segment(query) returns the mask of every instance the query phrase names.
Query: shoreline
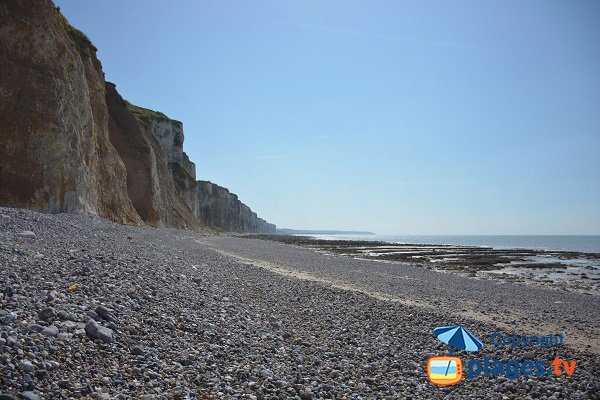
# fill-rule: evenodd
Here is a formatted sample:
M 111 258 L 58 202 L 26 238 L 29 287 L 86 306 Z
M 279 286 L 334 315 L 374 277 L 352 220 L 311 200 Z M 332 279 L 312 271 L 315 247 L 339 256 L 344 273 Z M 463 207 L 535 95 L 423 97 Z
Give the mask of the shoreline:
M 325 285 L 334 289 L 363 294 L 380 301 L 401 304 L 406 306 L 422 308 L 435 311 L 437 307 L 423 300 L 413 300 L 380 291 L 374 290 L 338 279 L 326 278 L 281 265 L 268 262 L 254 260 L 221 250 L 216 251 L 223 256 L 231 258 L 245 265 L 261 268 L 282 276 Z M 508 330 L 515 329 L 511 321 L 521 320 L 528 315 L 517 312 L 504 312 L 503 318 L 497 318 L 486 313 L 481 313 L 474 309 L 463 309 L 458 312 L 451 309 L 445 309 L 446 313 L 462 318 L 495 324 L 503 329 Z M 573 348 L 586 347 L 588 351 L 600 355 L 600 340 L 571 332 L 569 346 Z M 535 326 L 521 326 L 521 333 L 532 334 L 538 333 L 540 328 L 550 331 L 561 329 L 556 325 L 537 321 Z M 200 241 L 197 243 L 207 245 L 207 242 Z
M 516 323 L 523 332 L 536 333 L 541 329 L 568 331 L 571 345 L 583 347 L 600 355 L 600 309 L 585 316 L 583 312 L 591 305 L 600 303 L 600 297 L 572 291 L 558 291 L 554 288 L 539 286 L 528 286 L 514 282 L 471 278 L 464 275 L 446 271 L 438 271 L 395 261 L 381 261 L 329 253 L 315 248 L 263 239 L 261 235 L 206 238 L 202 242 L 237 260 L 295 277 L 300 277 L 350 291 L 357 291 L 377 299 L 407 304 L 430 310 L 443 311 L 446 315 L 493 323 L 505 329 L 515 329 Z M 453 300 L 437 290 L 450 291 L 462 302 L 458 308 Z M 560 324 L 561 318 L 570 321 L 570 325 Z M 551 314 L 556 314 L 557 318 L 546 318 Z M 582 317 L 579 322 L 571 316 Z
M 288 236 L 310 238 L 317 240 L 335 240 L 360 242 L 383 243 L 394 245 L 402 245 L 447 246 L 488 248 L 500 250 L 520 250 L 553 251 L 600 254 L 600 235 L 481 235 L 384 235 L 372 234 L 368 235 L 352 234 L 326 234 L 310 233 L 292 234 L 276 232 L 265 234 L 276 236 Z M 584 239 L 594 239 L 594 242 L 576 243 L 578 242 L 565 243 L 564 240 L 573 238 Z M 556 239 L 560 237 L 563 241 L 553 242 L 548 239 Z
M 320 239 L 308 236 L 272 235 L 249 235 L 255 238 L 276 241 L 310 248 L 330 254 L 376 260 L 382 262 L 396 262 L 405 263 L 439 271 L 460 274 L 468 277 L 480 279 L 493 279 L 505 282 L 513 282 L 587 294 L 596 296 L 600 295 L 600 253 L 573 251 L 531 249 L 523 248 L 511 248 L 503 249 L 486 246 L 482 246 L 394 243 L 378 241 Z

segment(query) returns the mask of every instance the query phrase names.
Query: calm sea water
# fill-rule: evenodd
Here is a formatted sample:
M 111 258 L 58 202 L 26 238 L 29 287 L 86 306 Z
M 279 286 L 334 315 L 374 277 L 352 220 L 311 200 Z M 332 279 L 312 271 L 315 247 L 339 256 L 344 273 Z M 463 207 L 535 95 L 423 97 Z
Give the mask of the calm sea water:
M 577 236 L 573 235 L 469 235 L 429 236 L 421 235 L 417 236 L 367 235 L 306 235 L 324 239 L 337 240 L 341 239 L 352 240 L 382 241 L 392 243 L 415 244 L 442 244 L 457 245 L 484 246 L 501 249 L 514 248 L 542 249 L 547 250 L 579 251 L 584 252 L 600 253 L 600 236 L 596 235 Z

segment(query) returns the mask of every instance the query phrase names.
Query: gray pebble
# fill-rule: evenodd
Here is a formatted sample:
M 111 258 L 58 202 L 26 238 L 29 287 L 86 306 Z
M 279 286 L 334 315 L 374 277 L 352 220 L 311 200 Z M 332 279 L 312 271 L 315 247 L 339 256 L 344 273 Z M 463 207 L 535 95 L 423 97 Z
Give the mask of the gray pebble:
M 94 320 L 90 319 L 85 326 L 85 331 L 90 338 L 95 339 L 99 339 L 106 343 L 112 343 L 114 340 L 113 331 L 108 328 L 104 327 L 100 325 Z
M 314 396 L 314 395 L 311 390 L 307 389 L 308 390 L 300 391 L 299 395 L 301 400 L 312 400 Z
M 20 397 L 25 400 L 39 400 L 42 398 L 34 392 L 30 391 L 26 391 L 21 393 L 20 392 Z
M 25 239 L 34 239 L 36 238 L 36 234 L 34 232 L 29 230 L 27 230 L 19 232 L 18 236 Z
M 31 324 L 26 327 L 28 332 L 40 332 L 45 329 L 44 328 L 42 325 L 37 324 Z
M 42 334 L 46 336 L 53 337 L 57 336 L 59 332 L 59 329 L 54 325 L 52 325 L 45 328 L 41 331 Z
M 55 310 L 51 307 L 47 307 L 38 312 L 38 318 L 41 320 L 46 321 L 50 321 L 54 319 L 56 315 Z
M 94 320 L 99 322 L 100 320 L 101 322 L 102 318 L 99 314 L 92 310 L 90 310 L 86 312 L 86 315 Z
M 112 314 L 112 311 L 106 307 L 102 305 L 96 307 L 95 312 L 104 319 L 110 321 L 112 321 L 114 318 Z
M 22 371 L 29 372 L 34 372 L 35 368 L 33 364 L 28 360 L 22 360 L 19 365 L 19 367 Z

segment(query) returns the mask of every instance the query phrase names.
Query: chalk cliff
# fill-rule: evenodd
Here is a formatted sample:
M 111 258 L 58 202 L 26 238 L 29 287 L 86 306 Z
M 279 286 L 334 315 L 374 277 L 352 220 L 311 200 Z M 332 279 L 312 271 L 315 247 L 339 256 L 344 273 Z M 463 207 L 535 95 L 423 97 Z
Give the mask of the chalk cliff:
M 30 0 L 10 1 L 0 0 L 0 119 L 0 205 L 34 209 L 44 212 L 91 213 L 122 223 L 194 228 L 203 225 L 237 232 L 269 232 L 275 228 L 261 219 L 226 189 L 196 181 L 195 165 L 183 151 L 184 136 L 182 123 L 169 118 L 163 114 L 127 103 L 118 93 L 114 84 L 105 82 L 102 66 L 96 55 L 96 49 L 85 35 L 72 27 L 49 0 Z
M 162 113 L 144 108 L 128 103 L 128 108 L 135 117 L 146 137 L 153 138 L 153 142 L 161 149 L 162 160 L 165 160 L 168 167 L 170 176 L 169 181 L 174 181 L 174 186 L 177 199 L 193 214 L 196 220 L 199 216 L 196 191 L 196 167 L 183 150 L 184 135 L 183 130 L 183 124 L 179 121 L 171 119 Z
M 46 212 L 93 213 L 118 222 L 129 223 L 142 222 L 127 196 L 125 167 L 108 138 L 108 116 L 104 93 L 104 75 L 94 47 L 84 34 L 72 28 L 56 10 L 50 1 L 0 1 L 0 107 L 0 204 L 34 209 Z
M 114 84 L 106 82 L 106 100 L 109 112 L 109 127 L 110 139 L 124 163 L 127 171 L 127 188 L 128 194 L 137 212 L 145 222 L 154 226 L 165 226 L 188 227 L 197 225 L 197 219 L 178 195 L 168 163 L 168 156 L 161 144 L 157 139 L 135 115 L 131 110 L 134 106 L 126 103 L 118 93 Z M 183 134 L 181 130 L 181 144 L 183 141 Z
M 227 189 L 208 181 L 197 181 L 198 198 L 200 213 L 200 220 L 203 225 L 211 227 L 218 227 L 229 231 L 248 232 L 257 232 L 266 233 L 275 232 L 276 226 L 268 223 L 264 220 L 260 218 L 247 206 L 240 202 L 237 195 L 233 194 Z

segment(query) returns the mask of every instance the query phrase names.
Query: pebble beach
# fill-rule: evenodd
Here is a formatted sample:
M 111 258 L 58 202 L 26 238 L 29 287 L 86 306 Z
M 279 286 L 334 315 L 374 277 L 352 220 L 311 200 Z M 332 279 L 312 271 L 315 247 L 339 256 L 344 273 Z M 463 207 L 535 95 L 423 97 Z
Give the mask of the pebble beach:
M 598 296 L 489 280 L 481 280 L 395 263 L 383 263 L 325 254 L 290 244 L 227 235 L 207 236 L 192 231 L 119 225 L 96 217 L 82 215 L 48 214 L 0 207 L 0 279 L 2 294 L 0 321 L 0 399 L 419 399 L 468 398 L 491 399 L 600 399 L 600 348 L 598 341 L 600 310 Z M 522 377 L 512 380 L 502 376 L 465 379 L 455 386 L 439 387 L 429 383 L 425 366 L 429 356 L 448 354 L 448 348 L 431 334 L 434 326 L 463 325 L 485 341 L 484 348 L 475 355 L 458 352 L 464 359 L 489 357 L 502 360 L 551 359 L 577 360 L 573 375 Z M 493 334 L 564 334 L 565 344 L 559 348 L 492 346 L 488 338 Z

